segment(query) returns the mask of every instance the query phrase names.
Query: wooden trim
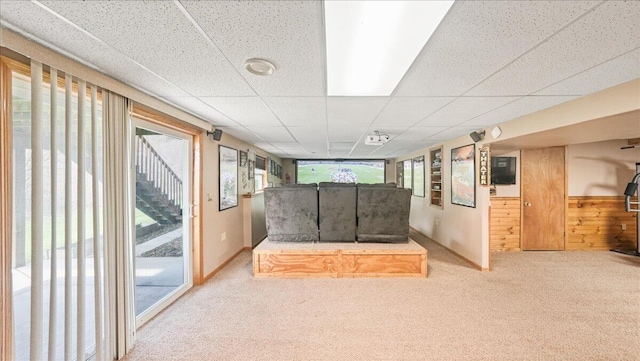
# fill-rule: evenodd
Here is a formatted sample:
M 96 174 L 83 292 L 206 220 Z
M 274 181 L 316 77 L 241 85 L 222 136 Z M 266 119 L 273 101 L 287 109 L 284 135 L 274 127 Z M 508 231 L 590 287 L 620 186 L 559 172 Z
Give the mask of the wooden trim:
M 569 171 L 568 164 L 569 155 L 568 150 L 568 146 L 565 146 L 564 161 L 565 168 L 564 171 L 564 244 L 563 251 L 567 249 L 569 241 L 568 239 L 569 235 L 569 216 L 568 218 L 569 212 L 568 182 L 568 175 Z
M 250 250 L 250 247 L 243 247 L 237 252 L 219 266 L 210 273 L 204 278 L 203 283 L 207 281 L 226 266 L 234 259 L 239 255 L 246 250 Z
M 203 133 L 203 130 L 195 126 L 156 111 L 152 111 L 140 104 L 133 102 L 132 112 L 132 116 L 136 117 L 155 124 L 159 124 L 165 127 L 190 134 L 190 135 L 197 136 Z
M 488 270 L 491 271 L 492 269 L 492 260 L 491 231 L 491 209 L 492 209 L 491 205 L 489 205 L 488 210 Z
M 6 56 L 0 56 L 0 61 L 5 65 L 11 70 L 25 76 L 29 76 L 29 78 L 31 74 L 30 71 L 30 65 L 14 59 L 10 58 Z
M 481 271 L 490 271 L 490 268 L 484 268 L 480 265 L 472 261 L 446 246 L 439 242 L 425 235 L 421 232 L 413 227 L 410 226 L 411 229 L 423 236 L 431 240 L 441 246 L 455 255 L 459 258 L 463 260 L 468 263 L 474 268 Z
M 193 229 L 193 285 L 199 285 L 203 283 L 203 275 L 204 271 L 203 266 L 204 249 L 203 242 L 203 179 L 203 135 L 193 136 L 193 202 L 194 208 L 193 212 L 194 218 L 192 223 Z
M 519 160 L 518 162 L 520 178 L 520 227 L 519 244 L 519 248 L 522 252 L 523 248 L 524 224 L 524 206 L 523 183 L 522 160 L 522 150 L 519 153 Z
M 0 100 L 1 104 L 0 125 L 0 198 L 0 242 L 0 289 L 0 310 L 2 319 L 0 330 L 0 360 L 13 360 L 12 299 L 11 265 L 12 259 L 12 168 L 12 135 L 11 124 L 12 118 L 11 103 L 12 77 L 11 70 L 5 63 L 3 58 L 0 62 Z

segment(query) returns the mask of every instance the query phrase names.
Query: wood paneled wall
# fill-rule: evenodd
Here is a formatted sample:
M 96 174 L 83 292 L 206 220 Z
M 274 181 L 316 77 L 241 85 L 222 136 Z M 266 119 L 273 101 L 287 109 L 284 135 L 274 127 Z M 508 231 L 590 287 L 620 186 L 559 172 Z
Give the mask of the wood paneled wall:
M 608 250 L 612 248 L 629 249 L 636 249 L 636 222 L 637 212 L 625 212 L 624 197 L 569 197 L 567 220 L 567 231 L 568 237 L 566 250 Z M 622 230 L 622 224 L 626 224 L 626 230 Z
M 521 251 L 520 243 L 521 225 L 521 205 L 519 197 L 491 197 L 490 237 L 491 251 Z

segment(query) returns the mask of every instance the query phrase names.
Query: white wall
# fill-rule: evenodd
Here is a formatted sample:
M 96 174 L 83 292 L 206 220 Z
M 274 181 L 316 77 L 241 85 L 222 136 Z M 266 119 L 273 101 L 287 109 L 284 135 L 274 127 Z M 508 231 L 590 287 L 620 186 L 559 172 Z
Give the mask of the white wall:
M 203 141 L 203 203 L 202 208 L 203 226 L 202 230 L 203 240 L 203 273 L 205 277 L 244 247 L 243 207 L 251 202 L 243 202 L 242 194 L 249 192 L 253 189 L 252 180 L 243 181 L 243 172 L 247 176 L 247 167 L 239 167 L 239 185 L 238 206 L 220 211 L 218 202 L 219 188 L 218 146 L 222 145 L 239 150 L 248 151 L 250 147 L 248 143 L 237 139 L 230 135 L 225 133 L 220 141 L 214 141 L 209 138 L 205 137 Z M 250 148 L 258 155 L 265 157 L 271 157 L 279 163 L 280 159 L 254 147 Z M 225 231 L 227 240 L 221 242 L 221 235 Z M 276 182 L 275 176 L 270 175 L 269 181 Z M 207 194 L 212 193 L 212 198 L 209 202 Z
M 626 185 L 636 173 L 636 163 L 640 163 L 640 148 L 627 149 L 623 150 L 619 148 L 627 145 L 627 140 L 614 140 L 602 142 L 573 145 L 568 146 L 568 174 L 569 196 L 623 196 Z
M 489 268 L 489 251 L 488 222 L 483 222 L 488 218 L 489 196 L 489 188 L 478 184 L 478 165 L 477 152 L 483 143 L 476 143 L 476 207 L 474 208 L 451 204 L 451 149 L 474 143 L 467 134 L 466 135 L 443 143 L 442 160 L 442 191 L 443 205 L 442 209 L 430 205 L 429 192 L 425 191 L 426 197 L 412 197 L 411 203 L 410 222 L 411 226 L 432 239 L 457 253 L 482 268 Z M 425 148 L 395 159 L 399 161 L 422 155 L 429 160 L 429 148 Z M 425 178 L 426 184 L 430 184 L 431 180 L 428 171 Z

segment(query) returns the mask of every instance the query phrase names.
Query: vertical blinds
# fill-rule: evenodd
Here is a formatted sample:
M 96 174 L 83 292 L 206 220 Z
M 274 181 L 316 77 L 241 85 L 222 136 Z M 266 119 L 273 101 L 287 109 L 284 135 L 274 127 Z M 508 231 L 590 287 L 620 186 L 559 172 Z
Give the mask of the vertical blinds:
M 30 194 L 31 262 L 29 356 L 30 360 L 85 360 L 94 353 L 97 360 L 110 360 L 107 344 L 104 300 L 105 292 L 104 246 L 101 226 L 103 222 L 102 192 L 101 121 L 97 87 L 65 74 L 63 88 L 58 87 L 58 70 L 50 68 L 48 82 L 44 82 L 43 64 L 31 61 L 31 190 Z M 59 124 L 58 114 L 64 114 L 64 124 Z M 63 174 L 64 192 L 58 192 Z M 58 322 L 58 314 L 64 315 L 63 322 Z M 63 287 L 64 293 L 58 293 L 58 287 Z M 50 307 L 45 311 L 47 300 Z

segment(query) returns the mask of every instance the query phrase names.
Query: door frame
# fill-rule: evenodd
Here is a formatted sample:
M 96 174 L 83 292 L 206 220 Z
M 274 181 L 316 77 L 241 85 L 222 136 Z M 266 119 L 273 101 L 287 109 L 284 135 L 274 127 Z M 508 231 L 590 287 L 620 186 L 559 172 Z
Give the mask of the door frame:
M 131 215 L 135 214 L 135 144 L 135 128 L 143 128 L 187 141 L 186 162 L 188 166 L 187 174 L 188 178 L 183 184 L 189 187 L 183 187 L 184 197 L 187 201 L 183 206 L 183 234 L 188 235 L 188 241 L 183 243 L 183 257 L 189 256 L 183 267 L 184 284 L 161 299 L 153 306 L 135 317 L 135 328 L 139 328 L 165 309 L 194 286 L 194 246 L 194 223 L 198 223 L 193 215 L 194 175 L 194 140 L 192 135 L 156 122 L 152 122 L 132 114 L 131 123 L 131 160 L 130 164 L 131 170 L 130 191 L 132 196 Z M 133 278 L 132 283 L 135 288 L 135 237 L 132 237 L 130 246 L 133 269 L 131 273 Z M 135 218 L 132 215 L 130 224 L 132 235 L 135 235 Z M 135 290 L 131 293 L 132 300 L 131 304 L 135 306 Z M 184 220 L 187 220 L 186 226 Z

